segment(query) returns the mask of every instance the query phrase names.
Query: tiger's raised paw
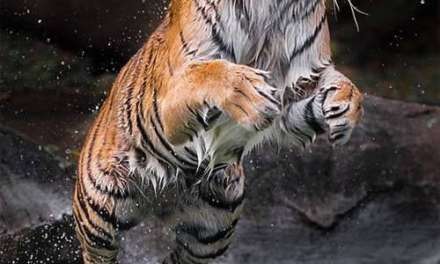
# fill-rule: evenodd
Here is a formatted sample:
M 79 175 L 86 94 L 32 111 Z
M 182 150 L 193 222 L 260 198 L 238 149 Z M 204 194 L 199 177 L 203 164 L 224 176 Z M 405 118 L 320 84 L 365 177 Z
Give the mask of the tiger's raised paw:
M 324 122 L 328 128 L 328 137 L 330 142 L 335 145 L 342 145 L 348 142 L 355 127 L 360 121 L 363 114 L 362 101 L 363 103 L 363 96 L 356 86 L 349 81 L 344 80 L 333 86 L 324 88 L 321 88 L 316 98 L 321 105 L 322 113 L 324 120 Z
M 225 93 L 220 107 L 224 111 L 234 120 L 239 124 L 250 130 L 260 131 L 270 126 L 273 120 L 280 112 L 280 102 L 274 97 L 276 89 L 268 84 L 269 77 L 266 72 L 242 65 L 232 65 L 228 70 L 227 85 Z

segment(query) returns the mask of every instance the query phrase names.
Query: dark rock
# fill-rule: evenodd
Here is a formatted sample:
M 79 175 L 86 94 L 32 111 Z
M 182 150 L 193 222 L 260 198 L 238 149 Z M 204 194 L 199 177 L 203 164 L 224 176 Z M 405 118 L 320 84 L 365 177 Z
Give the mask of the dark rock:
M 12 235 L 0 237 L 0 263 L 34 264 L 58 263 L 69 264 L 80 263 L 79 244 L 74 235 L 73 220 L 71 216 L 64 216 L 64 217 L 49 224 L 37 225 L 31 228 L 26 228 Z
M 70 208 L 71 200 L 70 196 L 72 189 L 72 169 L 63 168 L 65 164 L 54 156 L 45 151 L 44 147 L 33 144 L 31 141 L 13 131 L 0 126 L 0 234 L 12 234 L 26 227 L 33 227 L 60 220 L 63 214 L 70 213 Z
M 336 263 L 340 264 L 367 263 L 407 263 L 434 264 L 440 261 L 440 163 L 440 108 L 367 97 L 365 107 L 365 118 L 353 135 L 352 141 L 345 147 L 332 148 L 323 137 L 311 148 L 301 152 L 291 149 L 282 150 L 278 152 L 265 150 L 252 155 L 247 162 L 248 184 L 248 198 L 243 218 L 238 227 L 236 239 L 228 254 L 218 263 L 304 263 L 317 264 Z M 77 263 L 77 243 L 73 238 L 71 216 L 41 222 L 30 221 L 26 228 L 0 237 L 0 263 L 11 263 L 13 259 L 18 263 Z M 156 220 L 150 220 L 124 235 L 121 263 L 154 263 L 169 250 L 172 245 L 167 235 L 169 231 Z M 44 179 L 65 179 L 64 171 L 55 168 L 57 162 L 45 154 L 39 156 L 40 164 L 54 164 L 54 171 L 48 177 L 38 165 L 15 163 L 21 153 L 33 153 L 37 147 L 3 130 L 1 140 L 24 141 L 20 146 L 0 144 L 1 149 L 13 148 L 13 152 L 2 155 L 3 160 L 14 173 L 9 178 L 13 182 L 20 182 L 22 178 L 40 184 L 63 199 L 68 200 L 71 195 Z M 43 173 L 35 173 L 26 178 L 25 169 L 29 167 Z M 69 210 L 67 205 L 59 211 L 58 216 Z M 12 226 L 17 230 L 17 225 L 3 222 L 4 227 Z M 27 208 L 27 200 L 21 200 L 22 207 Z M 59 203 L 54 197 L 47 204 Z M 10 215 L 16 211 L 9 209 Z
M 34 1 L 20 0 L 1 0 L 0 5 L 0 15 L 1 19 L 0 26 L 22 31 L 33 32 L 42 39 L 50 41 L 55 41 L 66 47 L 82 51 L 90 51 L 107 62 L 120 60 L 121 58 L 126 59 L 130 56 L 141 46 L 145 39 L 156 26 L 163 15 L 164 9 L 167 5 L 167 0 L 156 1 L 152 0 L 124 1 L 114 0 L 101 0 L 87 1 L 83 0 L 67 1 L 38 0 Z
M 429 186 L 440 189 L 440 134 L 440 108 L 416 104 L 405 103 L 373 97 L 368 97 L 365 104 L 365 118 L 355 131 L 349 145 L 333 148 L 323 139 L 319 139 L 317 143 L 306 150 L 301 152 L 291 149 L 280 151 L 274 165 L 272 153 L 266 151 L 251 157 L 252 166 L 249 166 L 250 189 L 263 188 L 259 191 L 250 192 L 250 203 L 256 202 L 251 208 L 258 208 L 261 193 L 274 194 L 274 197 L 268 197 L 271 203 L 282 204 L 300 211 L 311 221 L 322 227 L 329 227 L 336 223 L 338 217 L 349 211 L 360 202 L 379 192 L 386 192 L 408 186 L 420 187 Z M 273 187 L 276 191 L 272 192 Z

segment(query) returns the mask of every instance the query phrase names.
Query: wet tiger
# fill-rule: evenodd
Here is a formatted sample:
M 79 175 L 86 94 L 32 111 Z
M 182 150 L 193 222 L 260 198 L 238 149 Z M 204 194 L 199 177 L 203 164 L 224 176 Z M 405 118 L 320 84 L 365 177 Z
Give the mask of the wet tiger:
M 245 178 L 241 164 L 244 156 L 257 145 L 267 140 L 274 140 L 281 144 L 293 144 L 304 147 L 313 142 L 318 134 L 327 133 L 329 140 L 335 144 L 346 143 L 362 114 L 362 95 L 350 80 L 336 70 L 331 62 L 330 39 L 324 0 L 172 0 L 168 14 L 152 36 L 121 70 L 88 135 L 80 157 L 73 206 L 77 235 L 81 243 L 84 263 L 116 263 L 120 234 L 150 216 L 157 215 L 175 231 L 175 247 L 162 263 L 207 263 L 223 254 L 229 246 L 243 206 Z

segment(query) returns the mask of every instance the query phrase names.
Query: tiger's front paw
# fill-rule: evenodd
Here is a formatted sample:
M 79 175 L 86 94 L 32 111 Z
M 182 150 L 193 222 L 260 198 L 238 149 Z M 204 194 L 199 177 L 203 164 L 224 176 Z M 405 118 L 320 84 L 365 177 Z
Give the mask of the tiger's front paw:
M 235 121 L 246 128 L 252 130 L 262 130 L 268 127 L 272 122 L 275 116 L 279 114 L 280 108 L 280 103 L 274 96 L 276 89 L 267 83 L 268 78 L 267 73 L 253 68 L 242 65 L 234 65 L 229 68 L 228 76 L 228 82 L 225 83 L 224 96 L 220 107 Z
M 362 106 L 363 96 L 356 86 L 349 81 L 345 80 L 333 86 L 320 89 L 316 99 L 321 105 L 322 113 L 325 123 L 328 127 L 329 139 L 330 142 L 336 145 L 341 145 L 347 143 L 351 136 L 353 129 L 359 122 L 362 116 L 363 110 Z

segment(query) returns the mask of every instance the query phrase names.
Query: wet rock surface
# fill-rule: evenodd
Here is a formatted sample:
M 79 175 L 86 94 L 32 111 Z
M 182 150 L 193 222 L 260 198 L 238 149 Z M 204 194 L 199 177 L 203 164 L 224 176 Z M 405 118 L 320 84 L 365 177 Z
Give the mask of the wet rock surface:
M 0 126 L 0 234 L 12 234 L 24 228 L 38 226 L 44 223 L 52 222 L 61 219 L 62 215 L 70 212 L 70 195 L 72 187 L 72 170 L 63 167 L 65 162 L 50 154 L 41 146 L 34 144 L 24 137 L 9 129 Z
M 365 117 L 348 145 L 334 149 L 321 137 L 313 147 L 303 151 L 290 149 L 270 150 L 266 147 L 252 155 L 247 161 L 247 183 L 248 197 L 243 218 L 239 224 L 231 251 L 217 263 L 302 263 L 318 264 L 397 263 L 440 264 L 440 122 L 440 108 L 388 100 L 367 96 Z M 0 263 L 78 263 L 78 245 L 74 237 L 69 205 L 72 171 L 60 168 L 59 161 L 27 140 L 6 129 L 0 129 L 0 167 L 2 183 L 0 187 Z M 124 235 L 121 263 L 155 263 L 172 247 L 167 229 L 156 220 L 146 222 Z

